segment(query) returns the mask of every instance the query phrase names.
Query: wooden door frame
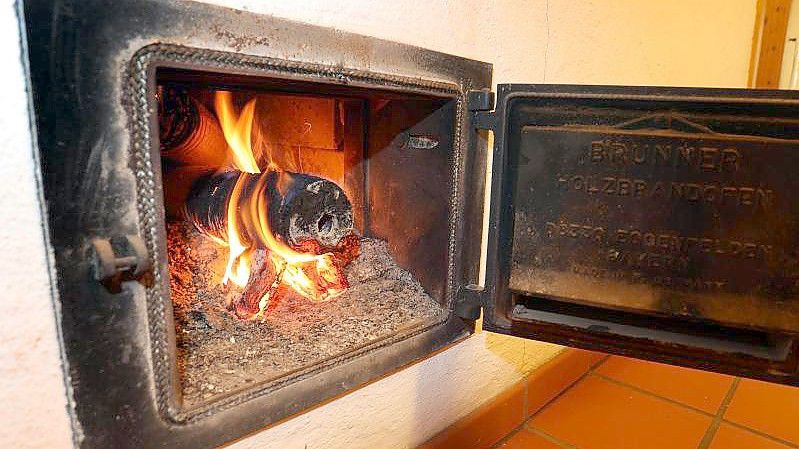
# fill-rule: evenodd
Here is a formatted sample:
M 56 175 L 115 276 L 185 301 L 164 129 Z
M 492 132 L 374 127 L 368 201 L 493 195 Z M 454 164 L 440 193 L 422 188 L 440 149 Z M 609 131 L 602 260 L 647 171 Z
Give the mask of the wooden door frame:
M 774 89 L 779 88 L 780 77 L 790 11 L 792 0 L 758 0 L 751 52 L 748 85 L 755 88 L 769 88 Z

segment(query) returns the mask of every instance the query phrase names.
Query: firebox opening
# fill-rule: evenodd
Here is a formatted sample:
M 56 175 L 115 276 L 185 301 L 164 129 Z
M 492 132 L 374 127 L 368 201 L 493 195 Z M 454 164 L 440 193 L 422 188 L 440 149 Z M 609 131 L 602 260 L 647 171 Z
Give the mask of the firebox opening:
M 257 386 L 290 382 L 353 352 L 408 335 L 446 319 L 449 313 L 445 294 L 448 272 L 449 222 L 455 102 L 451 98 L 274 78 L 252 77 L 160 68 L 156 74 L 159 140 L 166 223 L 168 266 L 177 345 L 177 364 L 184 406 L 191 408 Z

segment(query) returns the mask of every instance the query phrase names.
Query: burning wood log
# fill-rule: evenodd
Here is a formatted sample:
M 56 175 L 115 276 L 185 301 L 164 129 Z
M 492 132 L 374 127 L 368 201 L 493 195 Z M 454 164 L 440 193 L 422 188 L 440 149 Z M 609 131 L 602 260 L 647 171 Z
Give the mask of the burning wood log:
M 268 225 L 272 232 L 290 246 L 298 247 L 306 241 L 316 241 L 321 247 L 334 248 L 345 236 L 354 233 L 352 207 L 344 191 L 333 182 L 310 175 L 271 170 L 260 174 L 250 174 L 234 171 L 207 175 L 196 181 L 188 196 L 185 206 L 186 217 L 204 234 L 227 242 L 228 222 L 228 205 L 238 180 L 243 176 L 241 191 L 236 208 L 246 217 L 253 201 L 264 201 L 268 206 Z M 246 232 L 245 239 L 249 242 L 257 240 L 259 216 L 243 220 Z M 253 194 L 262 197 L 253 200 Z
M 283 281 L 288 267 L 284 264 L 275 265 L 269 261 L 268 251 L 258 250 L 254 259 L 252 274 L 247 286 L 241 295 L 232 300 L 228 307 L 240 319 L 252 319 L 264 314 L 267 310 L 273 308 L 287 292 L 293 289 Z M 322 247 L 313 240 L 306 240 L 301 245 L 303 251 L 312 254 L 329 254 L 329 261 L 339 267 L 348 266 L 360 253 L 360 238 L 354 234 L 348 234 L 334 247 Z M 326 289 L 337 294 L 349 288 L 348 282 L 340 270 L 334 270 L 339 273 L 326 278 L 312 275 L 317 282 L 319 290 Z M 299 267 L 305 269 L 315 267 Z
M 227 305 L 240 318 L 251 319 L 263 315 L 268 307 L 284 292 L 290 289 L 311 301 L 327 301 L 349 288 L 342 268 L 357 256 L 361 244 L 353 228 L 352 206 L 344 191 L 335 183 L 316 176 L 282 170 L 270 156 L 264 173 L 251 143 L 255 99 L 250 99 L 238 113 L 230 91 L 217 91 L 214 96 L 216 119 L 202 103 L 183 91 L 163 88 L 159 93 L 159 122 L 164 164 L 170 166 L 171 181 L 164 188 L 170 204 L 182 204 L 181 214 L 201 232 L 227 248 L 228 256 L 222 284 L 232 281 L 243 292 Z M 167 207 L 168 214 L 174 216 L 174 209 Z M 227 171 L 219 167 L 236 167 Z
M 194 185 L 186 202 L 185 215 L 201 232 L 230 246 L 230 231 L 245 247 L 251 264 L 242 294 L 227 305 L 239 318 L 250 319 L 260 316 L 290 288 L 311 301 L 324 301 L 336 296 L 349 287 L 342 269 L 359 254 L 360 241 L 353 228 L 351 204 L 342 190 L 335 183 L 310 175 L 271 170 L 264 173 L 254 174 L 234 171 L 207 175 Z

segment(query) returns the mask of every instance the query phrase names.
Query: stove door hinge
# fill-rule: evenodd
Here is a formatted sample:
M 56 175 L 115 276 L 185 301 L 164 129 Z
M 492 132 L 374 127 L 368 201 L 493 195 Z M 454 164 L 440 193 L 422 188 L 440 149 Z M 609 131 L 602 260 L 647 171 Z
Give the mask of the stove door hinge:
M 480 90 L 472 90 L 467 93 L 467 110 L 471 113 L 472 125 L 475 129 L 479 129 L 494 130 L 497 120 L 493 110 L 495 106 L 495 93 L 487 89 Z
M 463 319 L 473 321 L 480 318 L 484 296 L 486 292 L 484 288 L 478 285 L 468 284 L 459 288 L 454 309 L 455 315 Z

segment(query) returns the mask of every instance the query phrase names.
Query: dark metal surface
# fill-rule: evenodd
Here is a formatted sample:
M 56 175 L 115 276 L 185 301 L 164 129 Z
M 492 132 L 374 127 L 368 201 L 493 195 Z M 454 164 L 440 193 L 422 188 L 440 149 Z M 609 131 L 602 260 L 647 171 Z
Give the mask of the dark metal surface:
M 458 106 L 452 102 L 410 101 L 390 101 L 377 112 L 370 113 L 370 122 L 382 124 L 371 129 L 367 151 L 367 206 L 364 234 L 386 240 L 392 255 L 400 265 L 409 269 L 429 294 L 439 301 L 446 296 L 446 282 L 447 234 L 452 230 L 440 225 L 446 221 L 450 211 L 447 192 L 451 190 L 453 181 L 447 167 L 452 164 L 452 155 L 447 149 L 453 145 L 453 124 L 451 119 Z M 433 148 L 421 151 L 409 148 L 410 137 L 415 134 L 428 136 L 439 143 Z M 409 123 L 414 125 L 407 129 Z
M 466 335 L 464 326 L 455 316 L 439 324 L 371 346 L 310 371 L 291 384 L 258 385 L 195 410 L 182 410 L 173 361 L 174 339 L 168 295 L 157 129 L 154 75 L 156 67 L 166 66 L 229 73 L 239 77 L 270 76 L 284 79 L 319 82 L 339 91 L 352 86 L 454 99 L 455 135 L 451 145 L 452 154 L 446 298 L 473 272 L 458 241 L 477 241 L 478 230 L 466 224 L 474 220 L 477 193 L 463 187 L 482 164 L 466 148 L 465 116 L 462 111 L 466 90 L 490 85 L 490 65 L 389 42 L 208 5 L 181 1 L 131 0 L 89 0 L 58 2 L 30 0 L 24 2 L 34 106 L 50 235 L 55 257 L 60 324 L 77 446 L 84 448 L 214 448 L 403 366 Z M 121 294 L 111 295 L 93 279 L 89 261 L 84 257 L 95 237 L 130 234 L 143 236 L 154 267 L 152 287 L 123 282 Z
M 516 171 L 513 246 L 509 286 L 512 291 L 670 316 L 677 316 L 774 331 L 799 331 L 799 200 L 794 193 L 796 182 L 785 173 L 799 168 L 799 142 L 772 138 L 717 134 L 707 130 L 691 132 L 662 129 L 626 129 L 587 125 L 582 127 L 556 126 L 532 126 L 522 128 Z
M 708 328 L 707 324 L 682 323 L 622 312 L 600 313 L 596 308 L 581 314 L 580 307 L 570 303 L 552 301 L 546 303 L 532 299 L 523 305 L 517 305 L 512 313 L 513 321 L 509 333 L 516 336 L 609 353 L 735 375 L 755 378 L 767 381 L 795 385 L 799 385 L 797 374 L 797 341 L 793 337 L 753 333 L 736 335 L 727 328 L 721 327 Z
M 796 375 L 796 344 L 784 333 L 799 330 L 797 302 L 799 204 L 793 196 L 792 171 L 799 166 L 799 96 L 793 92 L 705 89 L 502 85 L 493 120 L 481 119 L 495 130 L 493 201 L 489 247 L 487 290 L 482 291 L 487 329 L 641 357 L 786 382 Z

